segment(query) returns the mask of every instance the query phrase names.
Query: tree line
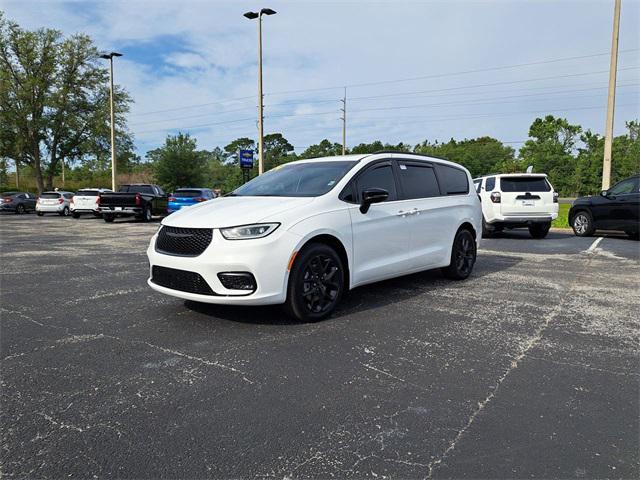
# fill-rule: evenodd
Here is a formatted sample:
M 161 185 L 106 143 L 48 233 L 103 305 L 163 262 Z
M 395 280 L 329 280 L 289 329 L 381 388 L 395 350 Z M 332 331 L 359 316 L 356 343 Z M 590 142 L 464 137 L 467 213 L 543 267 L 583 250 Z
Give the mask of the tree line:
M 27 31 L 5 18 L 0 10 L 0 189 L 9 190 L 8 162 L 18 167 L 25 184 L 40 192 L 58 185 L 70 189 L 110 185 L 109 95 L 108 72 L 104 64 L 99 63 L 97 50 L 89 36 L 76 34 L 65 39 L 59 31 L 50 29 Z M 441 157 L 462 164 L 475 176 L 504 172 L 521 172 L 531 165 L 535 172 L 547 173 L 556 190 L 563 196 L 590 194 L 600 191 L 604 138 L 598 134 L 571 123 L 566 119 L 549 115 L 534 120 L 529 129 L 527 141 L 517 150 L 490 136 L 442 142 L 426 140 L 414 145 L 407 143 L 389 144 L 378 140 L 353 146 L 346 151 L 353 154 L 372 153 L 383 150 L 405 151 Z M 115 93 L 118 183 L 156 181 L 169 191 L 185 186 L 202 186 L 220 188 L 224 193 L 236 188 L 243 182 L 238 155 L 240 149 L 256 149 L 255 139 L 239 137 L 226 145 L 207 150 L 198 149 L 196 138 L 185 132 L 167 136 L 163 145 L 147 152 L 143 160 L 136 152 L 133 136 L 127 127 L 126 118 L 132 99 L 123 88 L 116 86 Z M 296 160 L 342 154 L 342 145 L 325 139 L 298 154 L 281 132 L 265 135 L 265 170 Z M 614 182 L 640 171 L 640 123 L 636 119 L 626 123 L 626 132 L 613 139 L 612 178 Z M 64 167 L 66 185 L 59 185 Z M 255 167 L 250 176 L 257 175 Z

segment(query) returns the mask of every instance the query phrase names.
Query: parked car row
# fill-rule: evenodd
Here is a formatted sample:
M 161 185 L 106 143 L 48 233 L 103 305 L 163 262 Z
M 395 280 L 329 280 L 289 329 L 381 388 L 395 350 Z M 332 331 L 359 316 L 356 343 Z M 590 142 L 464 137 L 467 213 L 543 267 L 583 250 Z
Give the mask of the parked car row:
M 43 192 L 39 197 L 27 192 L 8 192 L 0 193 L 0 211 L 11 212 L 21 214 L 35 211 L 39 217 L 49 213 L 78 218 L 83 214 L 91 214 L 97 217 L 102 217 L 107 222 L 111 222 L 117 217 L 134 216 L 144 221 L 149 221 L 154 215 L 163 216 L 177 211 L 185 207 L 216 198 L 214 190 L 206 188 L 184 188 L 178 189 L 171 195 L 166 195 L 160 186 L 149 184 L 131 184 L 121 186 L 118 192 L 102 188 L 87 188 L 74 192 L 56 190 Z

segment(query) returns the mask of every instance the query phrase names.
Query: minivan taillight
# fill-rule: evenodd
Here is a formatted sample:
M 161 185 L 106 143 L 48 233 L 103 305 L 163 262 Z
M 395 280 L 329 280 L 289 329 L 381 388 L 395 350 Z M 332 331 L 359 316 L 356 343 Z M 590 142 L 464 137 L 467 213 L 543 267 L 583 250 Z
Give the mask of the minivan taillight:
M 176 202 L 177 198 L 176 200 L 176 197 L 169 197 L 168 200 L 170 202 Z
M 95 200 L 96 205 L 100 205 L 100 202 L 101 198 L 99 194 L 96 198 L 96 202 Z
M 73 204 L 75 203 L 74 198 L 75 200 L 75 196 L 71 198 L 70 203 Z
M 196 198 L 195 199 L 196 202 L 201 202 L 206 201 L 206 198 L 200 197 L 198 197 Z
M 499 192 L 493 192 L 492 194 L 491 192 L 490 198 L 493 203 L 501 203 L 501 193 Z
M 141 205 L 141 197 L 139 193 L 137 194 L 136 195 L 135 200 L 135 204 L 137 205 Z
M 553 195 L 553 203 L 558 203 L 559 195 L 559 193 L 558 192 L 554 192 Z

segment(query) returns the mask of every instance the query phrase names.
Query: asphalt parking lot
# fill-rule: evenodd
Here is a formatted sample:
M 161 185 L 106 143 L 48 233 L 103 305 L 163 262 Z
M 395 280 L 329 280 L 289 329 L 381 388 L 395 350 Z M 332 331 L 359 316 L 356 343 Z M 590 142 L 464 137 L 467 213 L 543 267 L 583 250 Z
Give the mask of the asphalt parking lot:
M 564 232 L 552 232 L 546 240 L 532 240 L 522 231 L 483 241 L 474 273 L 466 282 L 449 282 L 436 271 L 413 275 L 353 290 L 333 317 L 317 324 L 292 324 L 275 308 L 235 308 L 198 305 L 158 294 L 147 287 L 146 245 L 159 225 L 122 221 L 110 225 L 96 219 L 1 215 L 0 220 L 1 277 L 1 476 L 36 478 L 82 477 L 149 478 L 527 478 L 640 478 L 640 371 L 639 367 L 640 243 L 615 236 L 581 239 Z

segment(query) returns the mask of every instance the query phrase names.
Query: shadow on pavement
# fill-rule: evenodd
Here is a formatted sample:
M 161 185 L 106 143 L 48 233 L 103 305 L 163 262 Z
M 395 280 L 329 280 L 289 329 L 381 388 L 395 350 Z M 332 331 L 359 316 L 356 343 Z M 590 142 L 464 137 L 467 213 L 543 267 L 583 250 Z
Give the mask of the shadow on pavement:
M 489 274 L 509 269 L 521 262 L 520 258 L 510 256 L 490 255 L 494 261 L 490 266 L 483 255 L 477 262 L 472 275 L 468 280 L 461 282 L 455 282 L 447 279 L 441 274 L 439 269 L 425 271 L 358 287 L 345 294 L 335 313 L 328 320 L 334 319 L 382 307 L 403 301 L 434 289 L 451 284 L 463 285 L 467 282 L 472 282 Z M 219 319 L 250 324 L 281 325 L 302 323 L 288 317 L 280 306 L 235 306 L 208 304 L 189 301 L 185 301 L 185 307 L 195 312 Z

